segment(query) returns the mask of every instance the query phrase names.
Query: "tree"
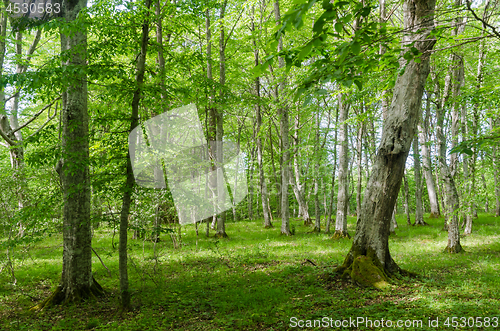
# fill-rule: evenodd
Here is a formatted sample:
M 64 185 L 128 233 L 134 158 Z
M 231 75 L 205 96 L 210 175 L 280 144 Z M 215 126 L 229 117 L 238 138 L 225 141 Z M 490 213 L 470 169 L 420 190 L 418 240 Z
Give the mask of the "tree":
M 337 271 L 349 276 L 358 283 L 380 287 L 384 286 L 390 277 L 402 271 L 391 257 L 388 244 L 389 224 L 397 196 L 401 183 L 406 161 L 415 132 L 420 112 L 422 96 L 426 79 L 430 70 L 429 65 L 430 55 L 428 51 L 434 47 L 435 40 L 429 36 L 434 26 L 434 16 L 435 0 L 406 0 L 403 5 L 405 34 L 402 42 L 405 48 L 412 43 L 421 55 L 419 60 L 411 59 L 401 59 L 400 66 L 405 68 L 404 72 L 397 77 L 393 92 L 393 96 L 387 119 L 384 123 L 382 135 L 369 181 L 365 190 L 361 213 L 358 218 L 354 240 L 343 264 Z
M 87 35 L 83 23 L 77 19 L 79 12 L 88 5 L 86 0 L 80 0 L 64 4 L 63 9 L 65 25 L 60 34 L 62 52 L 68 52 L 69 57 L 61 66 L 69 68 L 68 72 L 74 73 L 65 77 L 69 83 L 63 92 L 62 125 L 62 156 L 57 168 L 62 185 L 64 202 L 63 213 L 63 265 L 61 282 L 51 296 L 32 309 L 40 309 L 53 304 L 72 302 L 101 295 L 104 291 L 92 275 L 90 205 L 90 186 L 88 161 L 89 157 L 88 131 L 87 94 L 87 81 L 85 72 Z
M 350 104 L 347 102 L 345 94 L 340 93 L 338 97 L 339 111 L 339 119 L 340 123 L 339 132 L 339 145 L 340 143 L 339 159 L 340 163 L 339 167 L 337 207 L 336 223 L 335 228 L 334 238 L 345 238 L 343 237 L 351 238 L 347 231 L 347 214 L 348 204 L 349 184 L 347 176 L 348 176 L 348 163 L 349 159 L 348 150 L 348 128 L 347 123 Z

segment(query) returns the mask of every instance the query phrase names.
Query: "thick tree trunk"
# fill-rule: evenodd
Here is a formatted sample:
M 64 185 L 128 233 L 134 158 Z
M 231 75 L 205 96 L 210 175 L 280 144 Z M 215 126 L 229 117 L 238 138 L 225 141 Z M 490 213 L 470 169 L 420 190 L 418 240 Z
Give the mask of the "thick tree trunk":
M 420 151 L 418 142 L 418 138 L 416 135 L 413 142 L 414 170 L 415 174 L 415 181 L 416 189 L 415 194 L 416 204 L 415 221 L 414 225 L 427 225 L 423 218 L 423 214 L 422 191 L 421 179 L 420 158 Z
M 361 213 L 358 217 L 357 227 L 352 246 L 342 266 L 338 270 L 349 276 L 357 283 L 379 287 L 385 287 L 389 277 L 401 271 L 390 255 L 388 242 L 390 219 L 401 183 L 406 161 L 416 129 L 420 114 L 421 102 L 425 82 L 429 72 L 429 51 L 434 45 L 435 41 L 427 39 L 434 25 L 435 0 L 406 0 L 404 4 L 404 28 L 408 33 L 403 39 L 403 48 L 414 42 L 413 46 L 423 53 L 420 63 L 402 60 L 400 65 L 405 67 L 404 73 L 398 76 L 395 84 L 392 102 L 383 129 L 382 136 L 371 175 L 365 191 Z
M 61 51 L 70 53 L 70 57 L 62 66 L 77 66 L 84 70 L 73 71 L 72 77 L 66 77 L 67 87 L 63 93 L 62 126 L 62 157 L 58 168 L 62 186 L 64 203 L 63 212 L 63 265 L 61 282 L 51 296 L 32 309 L 40 309 L 55 304 L 77 301 L 103 294 L 102 289 L 92 276 L 90 202 L 89 153 L 87 100 L 87 78 L 85 73 L 87 36 L 84 29 L 74 30 L 71 35 L 60 34 L 61 42 Z M 75 20 L 80 10 L 87 7 L 87 0 L 80 0 L 65 5 L 62 11 L 66 22 Z
M 348 196 L 349 192 L 348 170 L 348 163 L 349 159 L 348 150 L 348 127 L 347 123 L 349 108 L 350 105 L 345 101 L 345 95 L 341 93 L 338 97 L 339 111 L 339 142 L 340 146 L 339 157 L 339 170 L 337 204 L 337 211 L 335 229 L 334 238 L 343 238 L 345 237 L 350 238 L 347 229 Z
M 423 124 L 421 127 L 419 124 L 419 139 L 420 147 L 422 151 L 423 167 L 423 171 L 426 183 L 430 206 L 430 218 L 436 218 L 440 216 L 440 211 L 437 192 L 435 183 L 434 178 L 432 173 L 431 158 L 430 149 L 428 146 L 428 141 L 429 133 L 428 128 L 430 116 L 430 112 L 431 100 L 429 93 L 427 93 L 426 104 L 426 113 L 424 118 L 423 116 Z

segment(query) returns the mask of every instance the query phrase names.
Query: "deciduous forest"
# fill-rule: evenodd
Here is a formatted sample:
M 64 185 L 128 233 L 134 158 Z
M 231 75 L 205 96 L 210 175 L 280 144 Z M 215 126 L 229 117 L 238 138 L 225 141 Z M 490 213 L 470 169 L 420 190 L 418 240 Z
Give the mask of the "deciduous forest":
M 500 106 L 498 73 L 500 69 L 500 2 L 496 0 L 321 0 L 4 0 L 0 6 L 0 239 L 0 330 L 271 330 L 320 329 L 380 330 L 396 328 L 411 330 L 488 330 L 500 327 Z

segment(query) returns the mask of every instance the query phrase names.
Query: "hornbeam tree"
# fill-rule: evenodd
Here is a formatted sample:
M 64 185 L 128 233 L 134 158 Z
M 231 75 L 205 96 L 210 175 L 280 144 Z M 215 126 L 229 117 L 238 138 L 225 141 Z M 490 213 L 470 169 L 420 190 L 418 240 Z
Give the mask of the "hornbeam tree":
M 420 114 L 421 103 L 424 87 L 429 71 L 430 52 L 436 41 L 430 37 L 430 33 L 434 26 L 434 18 L 435 0 L 406 0 L 403 7 L 404 11 L 404 28 L 405 34 L 402 41 L 404 48 L 411 44 L 422 54 L 419 60 L 401 58 L 400 66 L 405 68 L 404 73 L 398 76 L 393 91 L 393 97 L 383 129 L 381 140 L 375 159 L 372 172 L 365 191 L 361 212 L 358 217 L 355 236 L 351 247 L 342 266 L 336 270 L 345 276 L 350 276 L 353 281 L 360 284 L 378 287 L 386 286 L 389 278 L 400 272 L 400 268 L 391 257 L 388 244 L 390 220 L 401 184 L 406 161 L 413 139 Z

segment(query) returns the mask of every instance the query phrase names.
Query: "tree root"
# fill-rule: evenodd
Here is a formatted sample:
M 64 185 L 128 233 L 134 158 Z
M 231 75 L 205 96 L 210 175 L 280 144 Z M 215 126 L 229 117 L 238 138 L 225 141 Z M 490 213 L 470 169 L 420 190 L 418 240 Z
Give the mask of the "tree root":
M 351 237 L 348 233 L 347 231 L 341 232 L 343 231 L 338 230 L 337 229 L 331 238 L 331 239 L 336 240 L 345 238 L 350 239 Z
M 228 237 L 227 233 L 223 232 L 216 232 L 216 234 L 214 236 L 217 238 L 228 238 Z
M 93 279 L 92 285 L 89 287 L 81 287 L 77 289 L 72 289 L 71 291 L 68 289 L 63 287 L 63 285 L 58 285 L 54 292 L 47 298 L 41 302 L 30 309 L 30 311 L 40 311 L 46 308 L 61 304 L 64 305 L 70 303 L 75 303 L 87 300 L 88 299 L 95 299 L 98 297 L 103 296 L 105 292 L 101 286 Z
M 465 252 L 465 251 L 459 243 L 457 245 L 453 246 L 452 247 L 448 246 L 444 249 L 444 252 L 447 253 L 453 254 Z

